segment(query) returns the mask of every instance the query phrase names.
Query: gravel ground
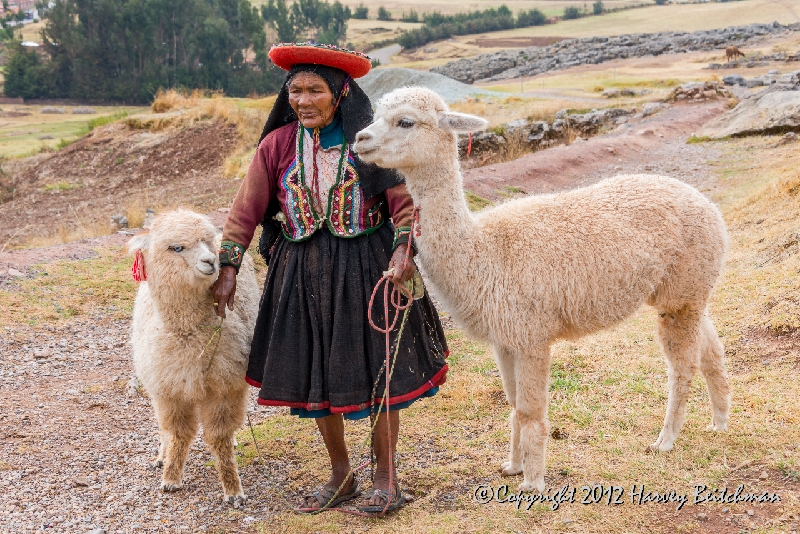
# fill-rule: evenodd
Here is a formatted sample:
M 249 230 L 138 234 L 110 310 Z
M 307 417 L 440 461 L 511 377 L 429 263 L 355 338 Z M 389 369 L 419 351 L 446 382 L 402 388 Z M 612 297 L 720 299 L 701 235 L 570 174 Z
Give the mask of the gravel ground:
M 37 330 L 22 326 L 0 331 L 0 515 L 0 533 L 53 532 L 76 533 L 181 532 L 202 532 L 206 531 L 249 532 L 251 524 L 289 506 L 288 500 L 278 495 L 286 465 L 271 458 L 269 474 L 257 463 L 240 469 L 249 504 L 238 511 L 221 503 L 221 487 L 214 468 L 207 464 L 213 458 L 199 437 L 192 447 L 186 469 L 184 491 L 169 495 L 159 491 L 160 471 L 149 467 L 158 449 L 157 427 L 148 399 L 130 387 L 131 365 L 128 321 L 117 322 L 100 316 Z M 253 425 L 277 411 L 249 408 Z

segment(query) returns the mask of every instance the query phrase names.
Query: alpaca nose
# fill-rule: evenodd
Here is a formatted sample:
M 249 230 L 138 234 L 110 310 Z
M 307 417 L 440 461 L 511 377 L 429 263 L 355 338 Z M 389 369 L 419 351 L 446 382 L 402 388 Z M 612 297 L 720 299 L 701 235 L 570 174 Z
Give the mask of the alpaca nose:
M 368 141 L 372 139 L 373 135 L 365 130 L 362 130 L 357 134 L 356 138 L 356 142 L 364 142 Z

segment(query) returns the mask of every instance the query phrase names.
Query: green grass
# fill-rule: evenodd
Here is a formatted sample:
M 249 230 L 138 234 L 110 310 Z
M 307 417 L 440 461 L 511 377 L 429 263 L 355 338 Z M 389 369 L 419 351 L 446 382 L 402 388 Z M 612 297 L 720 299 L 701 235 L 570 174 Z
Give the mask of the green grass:
M 46 192 L 55 192 L 66 191 L 79 188 L 81 187 L 81 184 L 74 184 L 63 181 L 45 185 L 43 189 Z
M 472 191 L 466 190 L 465 194 L 467 201 L 468 206 L 471 211 L 479 211 L 487 207 L 493 205 L 491 201 L 478 195 Z

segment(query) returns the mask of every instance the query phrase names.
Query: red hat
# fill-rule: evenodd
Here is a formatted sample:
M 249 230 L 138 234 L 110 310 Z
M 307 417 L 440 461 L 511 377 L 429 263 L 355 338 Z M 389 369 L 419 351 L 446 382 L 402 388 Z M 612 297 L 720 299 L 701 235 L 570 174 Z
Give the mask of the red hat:
M 346 49 L 339 48 L 333 45 L 306 43 L 281 43 L 273 45 L 269 53 L 269 57 L 275 65 L 287 71 L 297 64 L 318 64 L 341 69 L 353 78 L 358 78 L 367 74 L 371 68 L 371 59 L 364 54 Z

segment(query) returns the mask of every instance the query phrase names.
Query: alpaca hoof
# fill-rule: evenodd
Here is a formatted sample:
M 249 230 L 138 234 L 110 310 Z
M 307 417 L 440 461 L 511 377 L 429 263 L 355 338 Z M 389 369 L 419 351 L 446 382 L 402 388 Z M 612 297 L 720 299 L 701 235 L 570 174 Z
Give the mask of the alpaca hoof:
M 153 463 L 152 461 L 151 467 L 154 469 L 163 468 L 164 464 L 164 461 L 160 459 L 156 459 Z
M 502 476 L 514 476 L 522 473 L 523 469 L 521 464 L 514 464 L 510 461 L 507 461 L 503 463 L 502 462 L 500 471 Z
M 725 431 L 727 428 L 727 423 L 715 423 L 711 422 L 713 423 L 709 425 L 706 428 L 707 431 Z
M 161 490 L 164 492 L 175 492 L 184 488 L 181 482 L 168 482 L 164 481 L 161 485 Z
M 667 452 L 673 449 L 673 443 L 665 442 L 660 437 L 657 441 L 650 445 L 646 448 L 646 452 L 649 453 Z
M 243 493 L 236 495 L 224 495 L 222 499 L 223 503 L 226 503 L 237 509 L 243 506 L 247 503 L 247 497 Z
M 520 492 L 531 492 L 535 490 L 539 492 L 539 493 L 543 493 L 545 486 L 544 477 L 538 477 L 534 481 L 530 481 L 526 480 L 521 483 L 518 488 Z

